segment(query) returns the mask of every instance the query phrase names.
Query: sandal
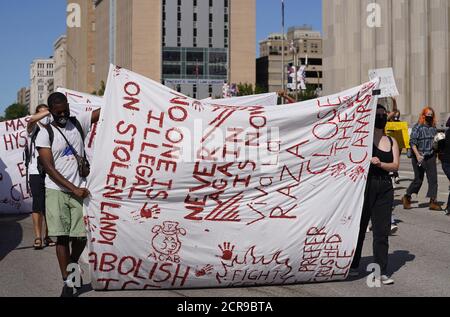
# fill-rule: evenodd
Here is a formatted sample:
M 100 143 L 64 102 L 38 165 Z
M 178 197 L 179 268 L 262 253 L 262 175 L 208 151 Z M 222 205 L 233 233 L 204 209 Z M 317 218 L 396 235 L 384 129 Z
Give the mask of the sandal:
M 56 244 L 50 237 L 46 237 L 44 240 L 44 243 L 45 247 L 52 247 L 56 246 Z
M 43 249 L 42 240 L 41 238 L 37 238 L 34 240 L 34 244 L 33 246 L 34 250 L 41 250 Z

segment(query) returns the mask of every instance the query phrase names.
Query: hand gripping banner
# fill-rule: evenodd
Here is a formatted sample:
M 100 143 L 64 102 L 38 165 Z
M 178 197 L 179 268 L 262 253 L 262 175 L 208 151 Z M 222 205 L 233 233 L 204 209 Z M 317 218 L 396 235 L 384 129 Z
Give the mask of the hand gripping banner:
M 268 107 L 257 105 L 249 106 L 211 105 L 183 96 L 151 80 L 127 70 L 111 66 L 105 98 L 109 111 L 103 111 L 88 187 L 92 195 L 84 204 L 85 220 L 89 238 L 89 260 L 93 287 L 98 290 L 197 288 L 287 284 L 341 280 L 347 276 L 356 246 L 365 188 L 372 153 L 373 133 L 377 98 L 372 95 L 379 84 L 378 79 L 338 94 L 301 103 Z

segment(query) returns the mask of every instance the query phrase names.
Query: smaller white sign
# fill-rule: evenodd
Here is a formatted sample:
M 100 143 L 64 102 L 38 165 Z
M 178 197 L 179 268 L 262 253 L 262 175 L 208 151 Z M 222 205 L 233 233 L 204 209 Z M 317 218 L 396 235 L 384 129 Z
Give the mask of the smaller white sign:
M 372 80 L 376 79 L 378 76 L 380 79 L 380 85 L 381 95 L 377 96 L 380 98 L 393 97 L 400 95 L 396 85 L 393 69 L 391 68 L 384 68 L 382 69 L 375 69 L 369 71 L 369 79 Z

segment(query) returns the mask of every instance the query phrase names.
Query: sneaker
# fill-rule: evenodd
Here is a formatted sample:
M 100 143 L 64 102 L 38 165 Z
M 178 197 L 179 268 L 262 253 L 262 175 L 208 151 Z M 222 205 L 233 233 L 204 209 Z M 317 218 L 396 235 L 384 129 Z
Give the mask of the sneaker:
M 392 236 L 396 234 L 399 228 L 397 225 L 393 224 L 391 226 L 390 235 Z
M 386 275 L 382 275 L 381 278 L 381 283 L 384 285 L 393 285 L 395 282 L 392 278 Z
M 65 283 L 64 284 L 60 297 L 65 298 L 74 297 L 74 288 L 70 287 Z
M 394 183 L 398 185 L 400 184 L 400 179 L 401 178 L 397 177 L 395 178 L 394 179 Z
M 360 274 L 358 269 L 350 269 L 348 276 L 349 277 L 358 277 Z

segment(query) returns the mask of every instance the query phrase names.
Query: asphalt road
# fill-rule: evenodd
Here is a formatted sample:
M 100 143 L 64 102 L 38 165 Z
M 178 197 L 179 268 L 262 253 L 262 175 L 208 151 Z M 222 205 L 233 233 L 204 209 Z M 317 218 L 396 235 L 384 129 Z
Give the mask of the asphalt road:
M 365 296 L 375 297 L 418 296 L 450 296 L 450 218 L 442 212 L 429 212 L 425 197 L 427 184 L 425 183 L 421 193 L 414 203 L 415 209 L 408 211 L 403 210 L 400 201 L 413 176 L 410 160 L 402 158 L 401 176 L 402 180 L 396 191 L 396 208 L 394 214 L 400 228 L 396 236 L 390 238 L 390 269 L 396 282 L 394 286 L 384 286 L 380 288 L 368 288 L 366 281 L 367 272 L 357 279 L 331 283 L 286 286 L 225 289 L 116 292 L 95 292 L 90 288 L 88 275 L 84 276 L 85 285 L 79 296 L 96 297 L 118 296 L 123 297 L 211 297 L 279 297 L 340 296 L 356 297 Z M 49 248 L 42 251 L 34 251 L 31 246 L 33 242 L 32 222 L 30 217 L 0 217 L 0 296 L 39 296 L 52 297 L 59 296 L 61 289 L 60 275 L 54 249 Z M 439 200 L 446 203 L 449 189 L 449 183 L 439 166 Z M 365 244 L 362 265 L 371 263 L 371 235 L 369 234 Z M 88 267 L 82 266 L 86 272 Z

